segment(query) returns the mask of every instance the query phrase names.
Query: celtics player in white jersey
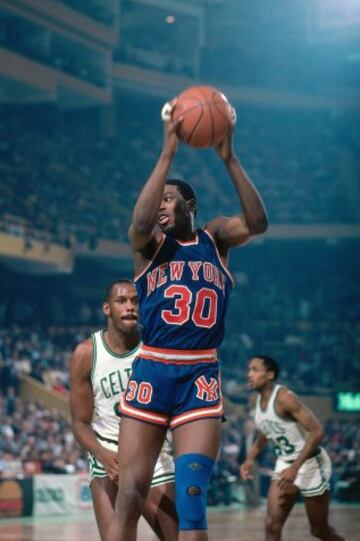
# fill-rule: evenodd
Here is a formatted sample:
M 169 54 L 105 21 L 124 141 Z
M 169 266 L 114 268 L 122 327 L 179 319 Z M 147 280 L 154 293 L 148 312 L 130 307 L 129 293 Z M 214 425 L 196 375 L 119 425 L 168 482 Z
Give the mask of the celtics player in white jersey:
M 340 541 L 344 539 L 328 524 L 329 498 L 329 481 L 331 473 L 331 461 L 325 450 L 319 446 L 324 436 L 323 428 L 320 422 L 291 390 L 275 383 L 279 372 L 278 366 L 275 360 L 267 356 L 257 356 L 250 360 L 248 370 L 248 379 L 251 388 L 257 391 L 255 414 L 255 422 L 259 434 L 240 469 L 241 475 L 245 481 L 252 478 L 251 472 L 254 460 L 270 440 L 275 446 L 277 459 L 268 495 L 265 541 L 280 541 L 283 526 L 300 492 L 303 497 L 312 535 L 324 541 Z
M 132 363 L 140 346 L 138 315 L 138 300 L 136 290 L 132 282 L 124 278 L 113 283 L 108 287 L 103 305 L 103 311 L 107 319 L 107 328 L 94 333 L 91 338 L 84 341 L 77 346 L 71 361 L 71 391 L 70 400 L 73 432 L 78 443 L 89 452 L 90 472 L 90 486 L 92 494 L 95 514 L 101 538 L 105 539 L 113 515 L 118 489 L 118 464 L 117 447 L 119 428 L 119 419 L 116 415 L 114 409 L 121 393 L 125 391 L 131 371 Z M 154 471 L 153 481 L 149 491 L 143 515 L 161 541 L 172 541 L 177 538 L 177 519 L 174 501 L 175 497 L 174 482 L 174 467 L 169 445 L 165 442 Z

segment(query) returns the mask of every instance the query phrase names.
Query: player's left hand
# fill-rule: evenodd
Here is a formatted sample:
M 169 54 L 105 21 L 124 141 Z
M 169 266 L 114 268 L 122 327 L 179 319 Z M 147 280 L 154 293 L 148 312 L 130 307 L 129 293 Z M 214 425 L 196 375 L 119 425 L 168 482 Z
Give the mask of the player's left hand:
M 280 474 L 280 478 L 278 482 L 278 486 L 282 489 L 286 489 L 289 485 L 293 485 L 293 483 L 297 475 L 298 471 L 298 469 L 292 465 L 288 468 L 284 469 Z
M 161 117 L 163 121 L 163 145 L 162 152 L 166 155 L 172 158 L 176 153 L 178 146 L 179 140 L 177 136 L 177 131 L 183 119 L 183 116 L 180 116 L 174 123 L 172 120 L 172 114 L 176 104 L 176 98 L 169 103 L 165 103 L 162 109 L 161 113 Z
M 234 154 L 232 137 L 233 133 L 233 127 L 231 127 L 228 132 L 224 138 L 219 144 L 214 147 L 217 153 L 218 153 L 222 160 L 227 161 L 229 161 Z
M 214 147 L 217 152 L 221 158 L 225 161 L 229 161 L 234 154 L 232 137 L 234 128 L 236 123 L 236 113 L 234 108 L 229 104 L 230 109 L 231 107 L 232 119 L 232 123 L 225 137 L 219 144 Z

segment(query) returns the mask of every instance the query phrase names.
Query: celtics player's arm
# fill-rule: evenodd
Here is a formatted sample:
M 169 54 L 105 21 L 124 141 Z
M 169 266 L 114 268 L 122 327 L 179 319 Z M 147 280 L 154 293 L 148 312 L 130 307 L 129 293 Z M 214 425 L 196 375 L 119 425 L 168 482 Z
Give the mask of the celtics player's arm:
M 242 478 L 246 481 L 254 478 L 251 473 L 255 458 L 258 456 L 267 444 L 268 442 L 267 438 L 260 432 L 259 432 L 256 439 L 249 452 L 244 463 L 240 467 L 240 473 Z
M 240 205 L 242 212 L 231 217 L 220 217 L 213 220 L 208 224 L 209 233 L 212 233 L 216 240 L 221 254 L 228 248 L 238 246 L 246 242 L 251 236 L 260 234 L 265 232 L 268 226 L 268 218 L 265 206 L 259 193 L 250 179 L 242 167 L 236 154 L 233 148 L 232 137 L 232 130 L 230 130 L 226 137 L 215 149 L 223 161 L 234 186 L 239 199 Z
M 172 162 L 177 151 L 178 141 L 176 130 L 182 119 L 181 118 L 173 124 L 170 119 L 164 122 L 163 139 L 163 144 L 161 153 L 155 166 L 147 181 L 141 191 L 134 208 L 132 219 L 128 234 L 130 243 L 134 251 L 140 251 L 156 245 L 153 240 L 158 241 L 161 237 L 160 231 L 157 226 L 160 207 L 162 199 L 164 188 Z
M 285 488 L 288 483 L 292 483 L 295 479 L 299 469 L 304 462 L 313 455 L 324 437 L 325 433 L 322 425 L 318 418 L 313 413 L 297 396 L 297 395 L 288 389 L 283 388 L 279 391 L 276 403 L 276 409 L 280 416 L 289 418 L 295 421 L 307 431 L 308 435 L 305 441 L 305 444 L 299 455 L 289 468 L 282 471 L 280 475 L 279 486 Z
M 91 425 L 94 407 L 94 403 L 93 392 L 91 382 L 91 376 L 93 349 L 93 345 L 91 340 L 86 340 L 78 345 L 73 354 L 70 364 L 70 381 L 71 385 L 70 398 L 70 408 L 72 424 L 72 428 L 75 438 L 79 445 L 97 458 L 103 465 L 107 472 L 110 479 L 116 480 L 118 475 L 117 466 L 117 454 L 103 447 L 98 441 L 95 433 Z

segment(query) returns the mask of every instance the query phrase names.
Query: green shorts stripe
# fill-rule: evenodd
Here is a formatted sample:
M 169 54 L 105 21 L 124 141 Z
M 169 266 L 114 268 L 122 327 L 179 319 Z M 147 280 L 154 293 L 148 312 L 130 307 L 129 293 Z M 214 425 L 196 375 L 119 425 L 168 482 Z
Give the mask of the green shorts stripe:
M 171 482 L 174 482 L 175 478 L 173 473 L 168 473 L 170 474 L 166 474 L 155 476 L 154 476 L 151 483 L 151 487 L 159 486 L 160 485 Z
M 323 494 L 325 491 L 329 490 L 329 483 L 325 481 L 323 481 L 319 486 L 313 489 L 302 489 L 301 492 L 305 497 L 310 496 L 314 496 Z
M 100 464 L 99 464 L 94 456 L 89 454 L 89 478 L 90 484 L 95 477 L 102 478 L 107 477 L 108 475 L 104 467 Z M 171 473 L 165 473 L 159 474 L 154 476 L 151 483 L 151 487 L 159 486 L 167 483 L 174 482 L 175 478 L 174 473 L 170 472 Z

